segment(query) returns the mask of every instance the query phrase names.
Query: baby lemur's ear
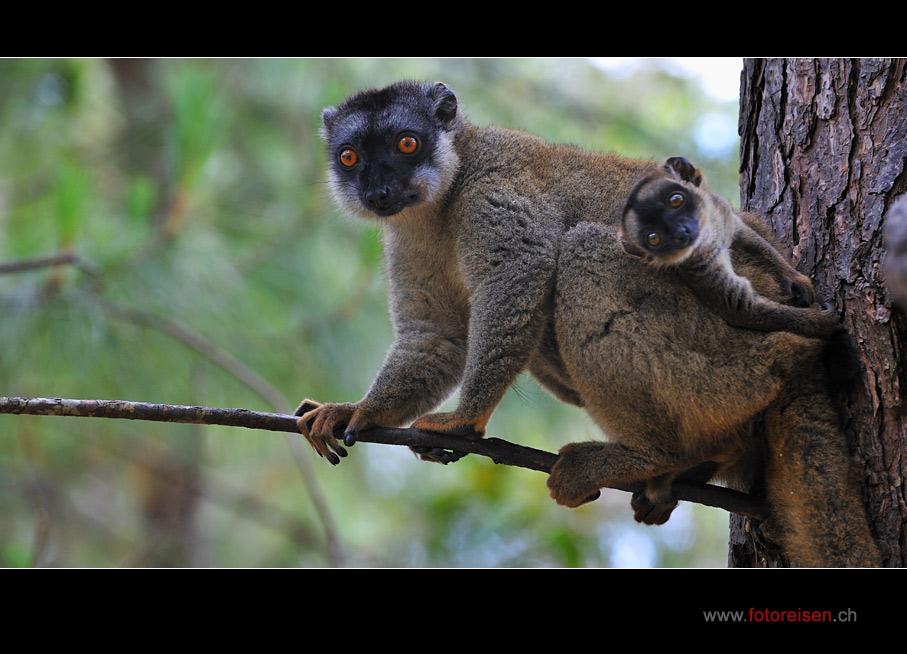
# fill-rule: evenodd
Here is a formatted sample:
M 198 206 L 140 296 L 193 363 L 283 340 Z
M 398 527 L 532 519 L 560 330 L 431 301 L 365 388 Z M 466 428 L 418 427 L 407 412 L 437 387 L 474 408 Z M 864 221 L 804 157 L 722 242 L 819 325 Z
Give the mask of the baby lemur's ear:
M 440 122 L 443 128 L 451 127 L 457 117 L 458 111 L 458 101 L 453 91 L 443 83 L 437 81 L 430 89 L 427 94 L 428 98 L 432 100 L 433 104 L 433 114 Z
M 665 169 L 673 175 L 684 181 L 692 183 L 696 186 L 700 186 L 703 180 L 703 175 L 700 170 L 684 157 L 672 157 L 667 159 L 664 165 Z

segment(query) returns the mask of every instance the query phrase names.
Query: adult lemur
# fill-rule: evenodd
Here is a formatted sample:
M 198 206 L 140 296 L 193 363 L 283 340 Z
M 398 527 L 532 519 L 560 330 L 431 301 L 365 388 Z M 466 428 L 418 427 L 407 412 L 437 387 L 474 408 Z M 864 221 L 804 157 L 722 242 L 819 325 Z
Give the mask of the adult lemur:
M 443 84 L 402 83 L 359 93 L 321 114 L 330 161 L 330 180 L 336 201 L 351 212 L 382 221 L 395 341 L 370 389 L 358 403 L 300 404 L 299 427 L 319 454 L 336 463 L 360 429 L 409 423 L 420 429 L 482 436 L 494 408 L 518 374 L 526 369 L 558 399 L 586 408 L 611 440 L 564 446 L 548 480 L 552 497 L 561 504 L 577 506 L 602 487 L 625 482 L 658 480 L 633 502 L 637 520 L 662 523 L 672 511 L 668 480 L 691 469 L 713 471 L 733 483 L 742 483 L 761 467 L 762 448 L 740 430 L 755 413 L 765 410 L 769 433 L 766 475 L 776 534 L 794 560 L 803 565 L 875 565 L 877 558 L 849 463 L 847 448 L 825 388 L 821 341 L 785 332 L 761 332 L 732 327 L 700 301 L 684 282 L 623 250 L 618 230 L 626 197 L 642 175 L 657 168 L 655 163 L 546 143 L 526 133 L 494 127 L 475 127 L 464 119 L 455 94 Z M 809 285 L 792 267 L 781 280 L 776 263 L 759 252 L 733 247 L 733 267 L 764 297 L 784 302 L 785 290 Z M 460 405 L 450 413 L 427 413 L 460 386 Z M 447 452 L 424 452 L 423 458 L 447 462 Z

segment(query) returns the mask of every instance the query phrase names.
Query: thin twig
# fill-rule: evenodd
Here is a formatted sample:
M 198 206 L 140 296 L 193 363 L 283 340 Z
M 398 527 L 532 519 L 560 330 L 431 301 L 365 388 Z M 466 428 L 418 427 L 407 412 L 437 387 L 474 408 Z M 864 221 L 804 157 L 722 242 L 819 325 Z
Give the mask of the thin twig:
M 0 401 L 0 413 L 127 419 L 233 426 L 282 432 L 298 433 L 297 418 L 291 415 L 250 411 L 243 409 L 230 409 L 106 400 L 81 400 L 53 398 L 2 397 Z M 473 440 L 458 436 L 441 434 L 413 429 L 393 428 L 376 428 L 359 432 L 357 440 L 363 442 L 446 449 L 451 451 L 476 454 L 490 458 L 496 463 L 526 468 L 548 473 L 557 459 L 557 454 L 518 445 L 496 438 Z M 763 505 L 758 499 L 744 493 L 712 485 L 683 481 L 675 481 L 673 488 L 675 498 L 723 509 L 761 520 L 765 513 Z M 641 492 L 644 487 L 640 484 L 621 486 L 618 490 Z
M 0 263 L 0 274 L 21 272 L 60 265 L 71 265 L 90 275 L 95 276 L 99 274 L 99 266 L 70 251 L 65 250 L 55 254 Z

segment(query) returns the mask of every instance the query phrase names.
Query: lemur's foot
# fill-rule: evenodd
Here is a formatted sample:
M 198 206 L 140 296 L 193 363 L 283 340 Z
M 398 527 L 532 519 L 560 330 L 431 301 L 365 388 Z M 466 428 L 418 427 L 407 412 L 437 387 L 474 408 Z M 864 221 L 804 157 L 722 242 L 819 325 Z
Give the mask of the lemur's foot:
M 647 497 L 645 493 L 634 493 L 631 498 L 631 507 L 634 512 L 634 519 L 638 522 L 649 525 L 661 525 L 667 522 L 671 514 L 676 507 L 678 503 L 675 501 L 667 503 L 657 503 L 653 502 Z
M 487 417 L 476 419 L 461 418 L 456 412 L 426 414 L 414 422 L 411 427 L 420 430 L 462 436 L 478 440 L 484 436 Z M 422 447 L 411 447 L 410 449 L 425 461 L 440 463 L 444 465 L 455 462 L 468 454 L 440 448 Z
M 452 451 L 441 448 L 436 448 L 417 446 L 411 446 L 410 449 L 423 461 L 439 463 L 443 465 L 455 462 L 468 455 L 468 453 Z
M 427 414 L 419 418 L 411 425 L 413 429 L 480 438 L 484 436 L 488 416 L 472 417 L 463 417 L 456 412 L 444 412 Z
M 599 481 L 595 476 L 590 474 L 589 464 L 590 454 L 600 452 L 603 444 L 595 442 L 569 443 L 560 449 L 558 459 L 552 469 L 547 481 L 551 496 L 557 503 L 568 507 L 575 508 L 592 501 L 601 496 Z

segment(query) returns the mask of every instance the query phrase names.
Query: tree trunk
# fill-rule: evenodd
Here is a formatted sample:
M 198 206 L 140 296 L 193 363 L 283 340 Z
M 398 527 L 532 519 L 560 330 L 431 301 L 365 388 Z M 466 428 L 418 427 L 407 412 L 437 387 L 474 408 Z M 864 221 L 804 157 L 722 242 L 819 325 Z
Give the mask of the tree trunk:
M 739 132 L 741 137 L 741 207 L 764 215 L 799 270 L 813 279 L 819 299 L 833 304 L 856 342 L 867 374 L 856 391 L 842 402 L 843 423 L 863 485 L 863 497 L 886 567 L 903 567 L 907 562 L 907 502 L 904 479 L 907 474 L 907 402 L 903 396 L 907 319 L 904 308 L 895 307 L 880 270 L 884 252 L 883 225 L 890 206 L 907 188 L 907 61 L 882 59 L 746 59 L 742 73 Z M 758 526 L 735 516 L 731 522 L 730 566 L 786 567 L 788 563 L 778 551 L 758 538 Z

